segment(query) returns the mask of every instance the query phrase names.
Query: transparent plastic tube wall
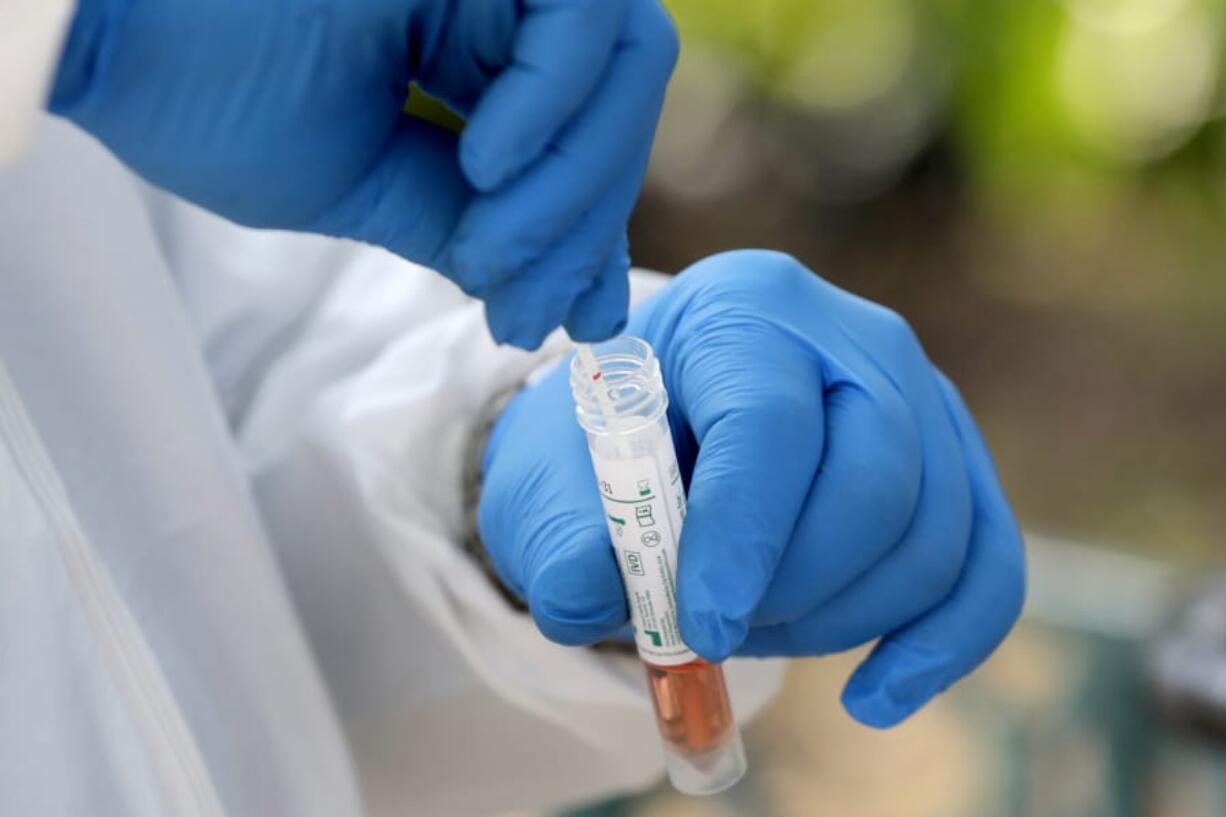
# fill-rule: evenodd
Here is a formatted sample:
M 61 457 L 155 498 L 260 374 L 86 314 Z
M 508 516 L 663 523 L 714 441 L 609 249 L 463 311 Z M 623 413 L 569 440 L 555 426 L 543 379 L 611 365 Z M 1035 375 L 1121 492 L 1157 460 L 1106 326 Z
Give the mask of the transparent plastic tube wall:
M 708 663 L 684 643 L 678 626 L 676 581 L 680 535 L 686 509 L 684 490 L 667 416 L 668 398 L 654 352 L 646 341 L 624 336 L 590 347 L 582 344 L 570 370 L 577 419 L 585 432 L 611 538 L 626 591 L 637 650 L 644 663 L 663 744 L 669 779 L 678 790 L 690 794 L 712 794 L 734 785 L 746 772 L 747 762 L 720 665 Z

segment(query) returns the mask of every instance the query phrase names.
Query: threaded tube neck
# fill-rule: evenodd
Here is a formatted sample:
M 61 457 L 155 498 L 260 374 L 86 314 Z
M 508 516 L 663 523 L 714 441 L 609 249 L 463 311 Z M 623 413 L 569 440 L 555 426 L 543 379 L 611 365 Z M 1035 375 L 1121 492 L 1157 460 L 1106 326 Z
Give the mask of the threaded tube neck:
M 592 433 L 628 433 L 657 420 L 667 408 L 668 400 L 661 376 L 659 362 L 647 341 L 629 336 L 620 336 L 592 347 L 600 368 L 599 376 L 585 369 L 577 357 L 571 361 L 570 382 L 576 405 L 576 414 L 581 427 Z M 618 417 L 611 423 L 597 396 L 597 389 L 604 389 Z

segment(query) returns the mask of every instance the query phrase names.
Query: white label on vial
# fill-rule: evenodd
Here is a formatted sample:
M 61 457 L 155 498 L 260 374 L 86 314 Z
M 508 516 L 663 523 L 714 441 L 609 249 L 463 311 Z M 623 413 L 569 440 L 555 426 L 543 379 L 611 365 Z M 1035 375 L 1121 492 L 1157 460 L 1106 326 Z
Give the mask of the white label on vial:
M 661 460 L 649 457 L 622 460 L 600 459 L 592 452 L 607 523 L 625 588 L 638 651 L 644 659 L 654 664 L 669 666 L 687 663 L 699 658 L 682 640 L 677 621 L 676 575 L 679 537 L 685 513 L 684 491 L 676 460 L 666 446 Z

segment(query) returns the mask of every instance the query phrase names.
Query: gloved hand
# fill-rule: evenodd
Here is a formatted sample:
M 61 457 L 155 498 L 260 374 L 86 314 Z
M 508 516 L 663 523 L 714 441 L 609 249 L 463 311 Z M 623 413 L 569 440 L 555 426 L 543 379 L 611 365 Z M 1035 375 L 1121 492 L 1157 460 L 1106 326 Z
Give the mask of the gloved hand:
M 530 348 L 561 323 L 577 338 L 603 339 L 621 328 L 628 305 L 626 223 L 641 184 L 668 76 L 676 59 L 676 35 L 658 0 L 323 0 L 248 2 L 225 0 L 81 0 L 50 97 L 50 109 L 77 122 L 149 181 L 244 225 L 327 233 L 374 243 L 443 272 L 467 291 L 484 299 L 494 337 Z M 402 113 L 410 80 L 469 118 L 460 137 Z
M 628 330 L 653 344 L 671 400 L 669 414 L 690 499 L 680 544 L 678 587 L 681 633 L 691 648 L 714 662 L 735 654 L 762 656 L 810 656 L 837 652 L 880 639 L 845 687 L 843 704 L 856 719 L 878 727 L 896 724 L 981 662 L 1001 641 L 1019 614 L 1024 592 L 1024 559 L 1020 534 L 997 480 L 990 455 L 956 389 L 930 364 L 914 334 L 899 316 L 828 284 L 785 255 L 756 250 L 714 256 L 694 265 L 632 316 Z M 575 421 L 565 366 L 516 397 L 496 425 L 485 453 L 485 479 L 478 523 L 492 560 L 509 588 L 526 599 L 543 634 L 563 644 L 587 644 L 611 635 L 627 622 L 627 609 L 583 434 Z

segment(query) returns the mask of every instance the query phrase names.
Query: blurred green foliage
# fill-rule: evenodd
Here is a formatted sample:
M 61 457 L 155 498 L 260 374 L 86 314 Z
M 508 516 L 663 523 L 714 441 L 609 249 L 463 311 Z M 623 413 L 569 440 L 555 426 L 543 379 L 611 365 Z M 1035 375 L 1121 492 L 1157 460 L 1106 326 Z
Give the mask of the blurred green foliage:
M 758 92 L 784 106 L 821 112 L 867 105 L 918 70 L 940 75 L 942 91 L 931 103 L 942 111 L 946 131 L 953 134 L 966 167 L 989 188 L 1001 186 L 1016 192 L 1072 183 L 1105 184 L 1167 161 L 1206 133 L 1214 147 L 1198 154 L 1204 176 L 1220 182 L 1226 139 L 1215 123 L 1220 113 L 1218 82 L 1221 71 L 1223 0 L 761 0 L 712 4 L 707 0 L 667 0 L 688 49 L 710 49 L 737 65 Z
M 1226 517 L 1226 258 L 1226 127 L 1223 123 L 1226 0 L 685 0 L 664 0 L 678 23 L 683 46 L 633 238 L 638 263 L 674 270 L 710 252 L 740 246 L 768 246 L 789 251 L 840 284 L 902 311 L 918 329 L 932 357 L 959 381 L 990 438 L 1011 496 L 1026 525 L 1197 561 L 1220 561 Z

